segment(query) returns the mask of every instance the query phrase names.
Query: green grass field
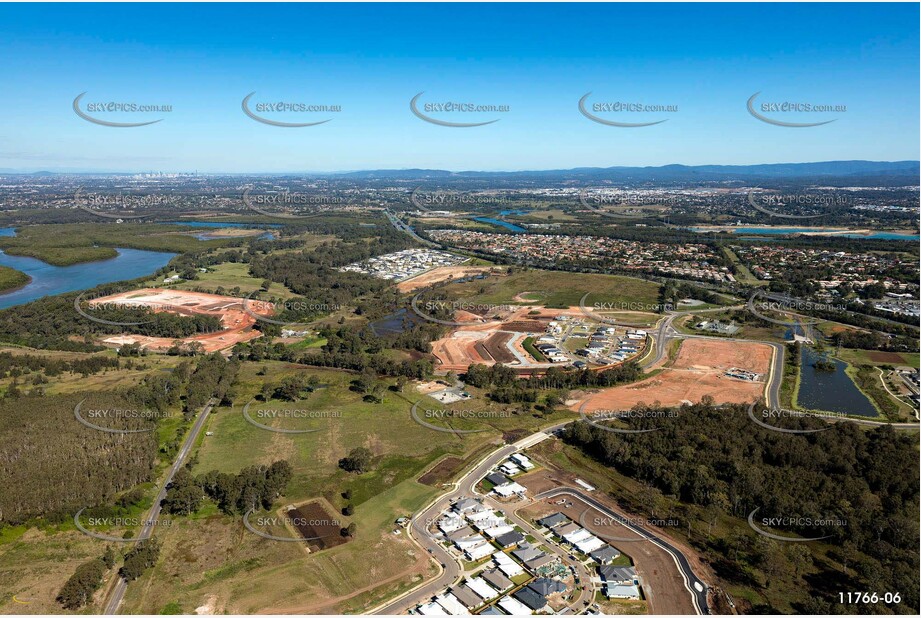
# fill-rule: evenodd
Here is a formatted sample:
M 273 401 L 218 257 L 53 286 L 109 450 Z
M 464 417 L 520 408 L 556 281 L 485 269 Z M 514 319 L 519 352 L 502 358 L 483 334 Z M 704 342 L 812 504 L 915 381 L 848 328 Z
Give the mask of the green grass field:
M 527 337 L 522 343 L 523 346 L 528 353 L 538 362 L 546 362 L 546 358 L 538 349 L 534 347 L 535 337 Z
M 876 366 L 884 364 L 895 366 L 906 366 L 914 368 L 918 368 L 921 357 L 920 353 L 890 352 L 881 353 L 886 357 L 886 361 L 880 360 L 881 357 L 873 358 L 872 355 L 880 353 L 874 351 L 848 348 L 843 348 L 840 350 L 836 350 L 835 355 L 847 362 L 855 364 L 864 364 Z
M 613 275 L 589 274 L 539 270 L 521 270 L 507 276 L 492 276 L 484 280 L 450 285 L 446 289 L 471 302 L 498 304 L 515 303 L 514 296 L 528 292 L 526 296 L 550 307 L 565 307 L 578 306 L 580 300 L 587 292 L 586 307 L 592 307 L 594 303 L 628 303 L 632 306 L 650 306 L 658 304 L 659 284 L 635 278 Z
M 233 408 L 219 407 L 210 417 L 205 430 L 214 434 L 204 437 L 196 454 L 195 474 L 214 469 L 236 473 L 243 467 L 287 458 L 295 474 L 278 506 L 322 498 L 338 510 L 350 503 L 356 508 L 352 517 L 339 516 L 358 525 L 357 538 L 345 544 L 308 555 L 300 544 L 264 540 L 244 530 L 239 519 L 213 512 L 176 520 L 174 526 L 159 532 L 165 547 L 157 566 L 129 589 L 125 606 L 130 612 L 155 613 L 175 602 L 187 613 L 214 602 L 216 612 L 244 613 L 271 610 L 280 613 L 359 613 L 411 587 L 430 568 L 426 555 L 407 539 L 405 530 L 394 535 L 394 519 L 417 512 L 443 489 L 418 483 L 417 478 L 445 456 L 459 457 L 468 462 L 496 446 L 502 432 L 521 427 L 531 430 L 573 415 L 566 410 L 547 416 L 529 413 L 459 419 L 427 418 L 432 424 L 460 429 L 487 428 L 483 433 L 460 435 L 428 429 L 411 420 L 411 403 L 419 402 L 419 415 L 426 418 L 426 410 L 502 411 L 474 391 L 475 399 L 445 406 L 407 386 L 404 393 L 382 391 L 383 403 L 368 403 L 349 387 L 355 374 L 272 362 L 243 364 Z M 321 431 L 304 434 L 283 434 L 261 429 L 244 420 L 241 407 L 256 397 L 264 379 L 273 384 L 296 372 L 315 376 L 324 386 L 295 403 L 255 400 L 248 410 L 251 417 L 273 427 L 292 429 L 314 428 Z M 358 475 L 339 470 L 338 460 L 359 445 L 374 453 L 372 471 Z M 310 411 L 315 418 L 258 418 L 259 409 Z M 348 501 L 342 495 L 347 489 L 352 493 Z M 367 559 L 372 550 L 376 559 Z
M 732 263 L 735 270 L 735 276 L 738 282 L 743 285 L 752 286 L 765 286 L 768 282 L 759 280 L 741 261 L 733 251 L 727 246 L 722 248 L 724 254 Z
M 242 294 L 248 294 L 260 290 L 263 280 L 250 276 L 248 264 L 242 263 L 225 262 L 209 268 L 207 273 L 198 273 L 198 279 L 191 281 L 183 281 L 168 287 L 179 289 L 205 288 L 214 293 L 219 288 L 229 291 L 238 286 Z M 295 296 L 283 284 L 275 282 L 271 285 L 269 294 L 285 299 Z M 177 274 L 173 272 L 169 274 Z

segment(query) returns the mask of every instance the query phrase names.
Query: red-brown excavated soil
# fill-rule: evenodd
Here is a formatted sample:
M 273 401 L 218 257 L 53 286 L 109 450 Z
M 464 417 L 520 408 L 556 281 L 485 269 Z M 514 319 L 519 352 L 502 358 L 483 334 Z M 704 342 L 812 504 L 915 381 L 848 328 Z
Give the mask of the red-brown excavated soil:
M 577 411 L 585 402 L 584 413 L 602 410 L 627 410 L 639 403 L 650 404 L 657 402 L 666 407 L 678 406 L 685 402 L 696 403 L 705 395 L 712 396 L 716 403 L 747 403 L 758 399 L 763 393 L 772 355 L 772 346 L 753 342 L 688 339 L 683 342 L 677 358 L 673 366 L 650 378 L 631 384 L 602 390 L 578 401 L 570 408 Z M 725 376 L 723 372 L 734 367 L 762 374 L 760 381 L 749 382 Z
M 156 312 L 162 311 L 184 315 L 200 314 L 220 317 L 225 330 L 178 339 L 127 334 L 105 338 L 103 342 L 112 345 L 139 343 L 146 348 L 160 351 L 168 349 L 177 341 L 185 343 L 200 342 L 205 352 L 218 351 L 261 336 L 260 332 L 251 327 L 257 322 L 243 307 L 244 299 L 182 290 L 145 288 L 94 299 L 88 303 L 92 306 L 103 304 L 114 304 L 127 307 L 133 306 L 152 310 Z M 253 301 L 249 305 L 249 310 L 260 315 L 269 315 L 273 312 L 266 304 Z
M 506 345 L 513 337 L 513 333 L 499 332 L 490 336 L 483 344 L 487 352 L 496 362 L 506 364 L 513 362 L 516 358 Z

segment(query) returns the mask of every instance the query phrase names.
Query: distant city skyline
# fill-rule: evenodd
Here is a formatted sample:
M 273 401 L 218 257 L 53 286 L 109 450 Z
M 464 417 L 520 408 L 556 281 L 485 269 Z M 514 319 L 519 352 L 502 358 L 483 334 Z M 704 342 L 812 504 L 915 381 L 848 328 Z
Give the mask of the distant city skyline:
M 99 5 L 96 11 L 80 5 L 0 5 L 0 55 L 6 59 L 4 113 L 0 125 L 0 170 L 114 173 L 330 173 L 382 169 L 431 169 L 455 171 L 520 171 L 622 166 L 735 165 L 855 160 L 912 161 L 919 160 L 919 65 L 918 4 L 843 4 L 585 5 L 274 5 Z M 108 102 L 169 106 L 169 111 L 123 113 L 106 111 Z M 492 106 L 492 111 L 442 113 L 437 106 L 446 102 Z M 827 104 L 829 112 L 788 112 L 783 103 Z M 611 112 L 611 103 L 654 105 L 658 111 Z M 92 118 L 107 122 L 161 122 L 139 127 L 99 126 Z M 272 103 L 293 104 L 298 111 L 274 112 Z M 328 112 L 301 111 L 299 105 L 324 105 Z M 459 127 L 443 123 L 476 124 L 497 121 L 483 126 Z M 317 126 L 285 127 L 277 123 L 313 124 Z M 778 126 L 829 122 L 820 126 Z

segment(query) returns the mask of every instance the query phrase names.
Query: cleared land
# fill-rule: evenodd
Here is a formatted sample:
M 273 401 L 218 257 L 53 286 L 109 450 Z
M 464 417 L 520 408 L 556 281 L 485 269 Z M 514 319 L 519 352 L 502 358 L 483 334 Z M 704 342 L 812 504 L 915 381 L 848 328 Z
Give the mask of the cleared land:
M 214 333 L 208 333 L 180 339 L 124 334 L 103 339 L 103 343 L 119 346 L 138 342 L 144 348 L 160 351 L 168 349 L 178 341 L 185 343 L 198 342 L 206 352 L 214 352 L 260 337 L 262 333 L 253 329 L 256 319 L 244 310 L 243 299 L 233 297 L 170 289 L 145 288 L 94 299 L 89 304 L 93 306 L 108 304 L 130 307 L 137 307 L 185 315 L 201 314 L 219 317 L 225 329 Z M 271 311 L 265 304 L 253 303 L 249 311 L 263 315 L 270 315 Z
M 295 520 L 295 526 L 303 539 L 310 539 L 309 545 L 313 551 L 318 551 L 346 543 L 349 539 L 340 533 L 342 527 L 341 522 L 326 506 L 319 501 L 313 501 L 297 507 L 286 514 Z
M 657 402 L 666 407 L 678 406 L 685 402 L 697 403 L 705 395 L 711 396 L 716 403 L 747 403 L 758 399 L 763 393 L 772 355 L 772 348 L 765 344 L 740 341 L 722 341 L 703 339 L 687 339 L 682 344 L 674 364 L 654 376 L 633 384 L 606 389 L 578 400 L 570 408 L 578 411 L 585 402 L 584 412 L 588 413 L 599 410 L 627 410 L 640 403 L 651 404 Z M 750 382 L 725 376 L 723 372 L 734 367 L 761 374 L 760 380 Z
M 193 288 L 204 289 L 212 293 L 219 294 L 219 287 L 229 291 L 237 287 L 243 295 L 259 291 L 264 280 L 252 277 L 249 273 L 249 265 L 245 263 L 226 262 L 214 266 L 210 266 L 207 273 L 199 273 L 194 281 L 183 281 L 179 283 L 170 285 L 170 289 L 185 289 L 189 290 Z M 286 299 L 294 296 L 287 288 L 280 283 L 273 283 L 270 289 L 270 295 Z M 175 271 L 169 274 L 178 274 Z
M 239 519 L 220 514 L 211 506 L 191 518 L 178 517 L 175 524 L 156 533 L 164 544 L 159 564 L 129 587 L 122 613 L 157 613 L 174 601 L 187 613 L 207 605 L 216 613 L 360 613 L 434 575 L 430 556 L 408 539 L 405 532 L 394 534 L 396 518 L 418 512 L 443 489 L 437 486 L 498 445 L 502 433 L 518 427 L 528 434 L 540 426 L 572 415 L 565 411 L 550 416 L 522 414 L 484 419 L 456 418 L 431 422 L 461 429 L 486 428 L 483 433 L 460 435 L 425 428 L 412 420 L 409 407 L 418 400 L 422 408 L 487 410 L 495 409 L 474 390 L 474 399 L 445 405 L 407 387 L 403 393 L 385 390 L 381 404 L 369 404 L 350 386 L 356 375 L 344 371 L 310 368 L 273 361 L 243 364 L 235 408 L 220 407 L 209 417 L 206 429 L 214 434 L 201 439 L 193 474 L 215 470 L 231 472 L 283 458 L 291 463 L 294 475 L 280 504 L 301 504 L 321 499 L 333 507 L 326 516 L 357 524 L 356 535 L 350 542 L 307 554 L 300 543 L 271 541 L 246 532 Z M 315 377 L 325 386 L 297 402 L 257 401 L 264 380 L 274 385 L 294 373 Z M 271 427 L 321 430 L 311 434 L 282 434 L 258 428 L 244 419 L 241 406 L 256 399 L 249 412 L 255 419 L 259 407 L 310 411 L 310 418 L 261 419 Z M 337 467 L 338 460 L 360 445 L 373 453 L 371 471 L 361 474 L 348 473 Z M 352 503 L 355 514 L 346 518 L 339 510 Z M 424 391 L 445 386 L 428 383 Z M 294 530 L 279 532 L 290 537 Z
M 919 365 L 919 353 L 906 353 L 856 349 L 848 348 L 843 348 L 836 351 L 835 355 L 848 362 L 855 364 L 905 366 L 917 368 Z
M 653 306 L 658 304 L 659 284 L 627 276 L 576 273 L 560 271 L 536 270 L 523 270 L 510 275 L 490 276 L 483 280 L 448 285 L 445 289 L 472 303 L 513 303 L 519 294 L 525 294 L 528 299 L 539 299 L 544 306 L 560 308 L 578 306 L 580 299 L 588 292 L 586 305 L 590 307 L 597 302 L 617 302 L 619 307 Z
M 507 345 L 517 335 L 529 333 L 543 333 L 548 323 L 556 316 L 563 314 L 585 318 L 577 306 L 564 309 L 553 309 L 531 306 L 524 306 L 498 312 L 497 319 L 487 319 L 471 313 L 458 311 L 454 318 L 459 321 L 472 321 L 483 319 L 483 323 L 459 327 L 444 337 L 432 342 L 432 352 L 439 361 L 438 370 L 464 371 L 472 364 L 494 365 L 498 362 L 506 364 L 518 363 L 518 359 Z M 515 347 L 526 359 L 529 355 L 521 346 L 522 336 L 515 343 Z
M 403 293 L 410 292 L 449 280 L 462 278 L 499 270 L 499 267 L 477 266 L 462 265 L 460 266 L 448 266 L 436 268 L 401 282 L 396 286 L 398 291 Z

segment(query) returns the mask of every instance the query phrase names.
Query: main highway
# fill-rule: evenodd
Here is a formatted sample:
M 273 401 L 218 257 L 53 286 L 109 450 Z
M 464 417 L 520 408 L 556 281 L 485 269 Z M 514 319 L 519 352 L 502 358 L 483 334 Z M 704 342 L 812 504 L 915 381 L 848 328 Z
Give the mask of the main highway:
M 205 424 L 208 416 L 215 403 L 211 400 L 203 408 L 186 438 L 164 480 L 150 510 L 145 519 L 145 524 L 138 536 L 138 541 L 146 540 L 150 538 L 155 527 L 161 511 L 161 502 L 165 498 L 168 487 L 175 475 L 182 467 L 197 438 Z M 116 584 L 110 592 L 108 600 L 105 605 L 104 614 L 109 615 L 116 614 L 127 589 L 127 581 L 119 575 Z

